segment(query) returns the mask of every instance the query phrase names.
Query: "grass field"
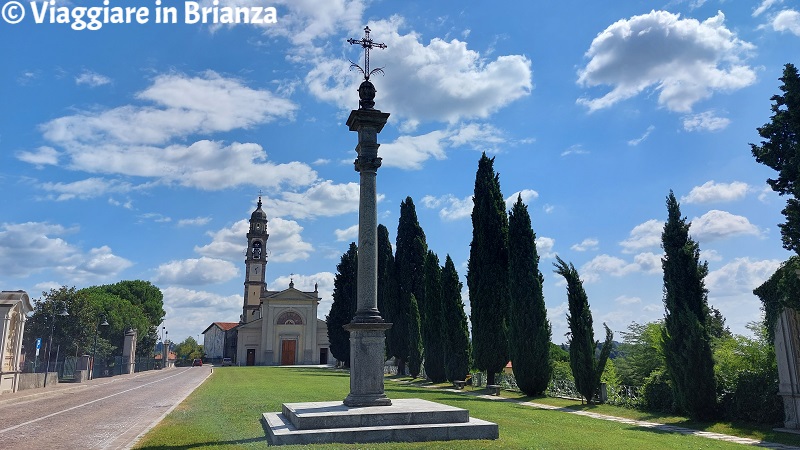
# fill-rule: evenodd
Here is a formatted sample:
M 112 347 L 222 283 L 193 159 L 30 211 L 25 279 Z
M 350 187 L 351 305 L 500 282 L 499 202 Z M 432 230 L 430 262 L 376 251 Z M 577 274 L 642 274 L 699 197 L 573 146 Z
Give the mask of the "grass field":
M 261 413 L 281 410 L 281 404 L 287 402 L 342 400 L 349 392 L 349 375 L 345 372 L 327 369 L 272 367 L 215 367 L 212 376 L 138 443 L 136 449 L 228 448 L 260 448 L 268 446 L 260 420 Z M 698 437 L 667 433 L 641 427 L 578 416 L 557 411 L 540 410 L 512 403 L 481 399 L 468 395 L 440 390 L 428 384 L 406 383 L 404 379 L 386 379 L 386 393 L 391 398 L 421 398 L 468 409 L 471 416 L 499 423 L 500 439 L 493 441 L 467 441 L 309 446 L 309 448 L 376 449 L 412 448 L 469 449 L 514 448 L 537 449 L 592 449 L 743 448 L 739 445 Z M 800 437 L 772 432 L 769 428 L 725 423 L 699 424 L 681 417 L 661 416 L 604 405 L 582 405 L 573 401 L 541 397 L 531 398 L 506 392 L 504 396 L 529 401 L 579 409 L 588 409 L 598 413 L 676 425 L 800 446 Z M 288 449 L 298 446 L 284 446 Z

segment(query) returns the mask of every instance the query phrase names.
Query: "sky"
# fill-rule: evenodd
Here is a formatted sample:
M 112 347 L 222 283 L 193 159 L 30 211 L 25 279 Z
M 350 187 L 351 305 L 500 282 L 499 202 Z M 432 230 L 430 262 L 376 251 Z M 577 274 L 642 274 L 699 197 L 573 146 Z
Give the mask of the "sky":
M 463 298 L 469 312 L 466 272 L 472 229 L 470 217 L 477 164 L 482 152 L 492 156 L 508 206 L 520 195 L 529 208 L 537 243 L 554 343 L 566 342 L 567 287 L 553 269 L 556 254 L 575 265 L 584 281 L 599 338 L 606 322 L 618 338 L 629 325 L 663 318 L 660 234 L 667 216 L 666 196 L 674 190 L 708 267 L 709 304 L 721 311 L 733 333 L 748 334 L 746 323 L 760 320 L 760 301 L 751 293 L 792 254 L 781 247 L 779 224 L 785 199 L 770 191 L 765 181 L 776 173 L 755 161 L 747 144 L 761 142 L 756 129 L 770 120 L 770 97 L 777 94 L 784 63 L 800 64 L 800 2 L 791 0 L 733 1 L 518 2 L 342 0 L 238 0 L 237 6 L 251 6 L 249 23 L 225 23 L 227 0 L 215 6 L 208 1 L 95 0 L 38 2 L 0 1 L 0 206 L 0 290 L 27 290 L 33 299 L 60 285 L 83 287 L 134 279 L 149 280 L 164 292 L 165 328 L 173 341 L 196 337 L 214 321 L 238 321 L 242 305 L 247 222 L 261 192 L 269 223 L 267 281 L 269 290 L 320 287 L 320 319 L 329 311 L 336 265 L 351 241 L 357 241 L 358 175 L 354 170 L 356 136 L 344 125 L 350 110 L 358 108 L 359 71 L 350 69 L 350 60 L 362 63 L 361 48 L 347 43 L 348 38 L 361 39 L 368 24 L 373 39 L 388 48 L 371 52 L 371 67 L 385 69 L 371 78 L 377 88 L 376 108 L 392 115 L 379 137 L 378 218 L 395 240 L 401 200 L 412 197 L 429 246 L 441 260 L 450 254 L 464 283 Z M 98 24 L 79 20 L 83 13 L 98 14 Z M 127 19 L 116 7 L 136 8 Z M 205 24 L 196 11 L 210 7 Z

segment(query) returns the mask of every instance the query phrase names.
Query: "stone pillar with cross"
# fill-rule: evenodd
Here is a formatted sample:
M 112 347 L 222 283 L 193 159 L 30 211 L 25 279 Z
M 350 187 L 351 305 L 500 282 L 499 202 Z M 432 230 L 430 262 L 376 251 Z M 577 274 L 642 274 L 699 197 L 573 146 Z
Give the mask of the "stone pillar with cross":
M 373 48 L 386 48 L 385 44 L 374 43 L 369 36 L 368 26 L 365 30 L 365 37 L 360 40 L 349 39 L 348 43 L 361 45 L 365 52 L 364 68 L 354 64 L 365 76 L 359 88 L 359 109 L 352 111 L 346 123 L 350 131 L 358 132 L 357 156 L 354 169 L 360 174 L 359 222 L 357 283 L 357 311 L 350 324 L 343 326 L 350 334 L 350 354 L 351 361 L 350 392 L 343 403 L 348 406 L 391 406 L 391 400 L 384 394 L 384 360 L 385 332 L 392 325 L 385 322 L 377 308 L 377 170 L 382 164 L 378 152 L 377 136 L 386 123 L 390 114 L 374 109 L 375 87 L 368 79 L 371 74 L 381 72 L 380 68 L 369 71 L 369 51 Z

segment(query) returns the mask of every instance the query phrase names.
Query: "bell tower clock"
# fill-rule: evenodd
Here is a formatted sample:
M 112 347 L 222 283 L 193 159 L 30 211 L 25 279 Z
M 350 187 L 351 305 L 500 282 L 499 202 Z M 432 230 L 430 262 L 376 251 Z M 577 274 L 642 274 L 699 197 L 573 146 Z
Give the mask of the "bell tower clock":
M 261 196 L 259 196 L 256 210 L 251 215 L 249 223 L 249 230 L 246 236 L 248 244 L 245 261 L 246 267 L 244 286 L 245 285 L 243 310 L 241 322 L 246 323 L 260 317 L 255 313 L 259 310 L 261 293 L 266 289 L 265 272 L 267 261 L 266 245 L 268 240 L 267 225 L 268 221 L 266 214 L 262 209 L 262 203 Z

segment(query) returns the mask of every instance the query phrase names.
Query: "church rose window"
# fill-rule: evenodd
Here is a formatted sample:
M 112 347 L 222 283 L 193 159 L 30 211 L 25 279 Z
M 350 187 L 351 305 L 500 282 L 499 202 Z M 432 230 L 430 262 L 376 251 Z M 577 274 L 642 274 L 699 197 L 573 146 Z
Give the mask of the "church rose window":
M 288 311 L 283 313 L 278 317 L 277 322 L 278 325 L 302 325 L 303 323 L 302 317 L 297 313 L 292 311 Z

